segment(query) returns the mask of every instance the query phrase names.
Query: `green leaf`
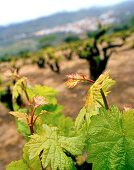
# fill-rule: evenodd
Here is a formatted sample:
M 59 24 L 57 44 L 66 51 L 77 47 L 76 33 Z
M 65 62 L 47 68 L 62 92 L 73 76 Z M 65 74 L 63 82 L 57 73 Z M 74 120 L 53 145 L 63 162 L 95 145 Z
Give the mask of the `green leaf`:
M 20 121 L 17 119 L 16 118 L 16 123 L 18 132 L 22 135 L 23 135 L 26 140 L 29 140 L 29 136 L 31 135 L 30 129 L 27 123 L 26 125 L 25 123 Z
M 29 157 L 28 147 L 26 146 L 24 146 L 23 151 L 23 157 L 22 159 L 18 161 L 14 161 L 9 164 L 7 168 L 7 170 L 42 170 L 41 163 L 39 157 L 40 156 L 37 156 L 34 158 L 30 160 Z
M 29 169 L 38 170 L 42 170 L 41 164 L 39 156 L 37 156 L 34 158 L 30 160 L 29 157 L 28 146 L 24 146 L 23 151 L 23 162 L 29 167 L 31 168 Z
M 85 106 L 86 110 L 86 117 L 85 115 L 86 122 L 85 127 L 88 128 L 88 126 L 90 123 L 90 118 L 93 114 L 94 115 L 98 114 L 99 110 L 102 106 L 102 105 L 105 106 L 104 102 L 102 97 L 101 90 L 102 89 L 106 97 L 109 92 L 107 91 L 115 82 L 115 81 L 109 78 L 109 76 L 108 72 L 106 72 L 102 74 L 90 88 L 87 95 L 86 100 Z
M 103 109 L 100 109 L 100 114 L 98 115 L 92 116 L 88 131 L 88 138 L 90 138 L 87 143 L 87 148 L 88 157 L 87 159 L 88 163 L 93 163 L 93 169 L 98 170 L 102 169 L 105 170 L 116 169 L 123 170 L 128 169 L 126 170 L 134 169 L 134 116 L 134 110 L 132 110 L 125 112 L 121 113 L 117 107 L 113 106 L 111 106 L 111 111 Z
M 39 118 L 41 119 L 42 123 L 42 124 L 46 124 L 53 127 L 58 127 L 59 131 L 60 129 L 62 133 L 62 135 L 68 136 L 72 136 L 72 134 L 73 120 L 69 117 L 66 118 L 63 113 L 60 112 L 62 111 L 64 107 L 60 105 L 56 104 L 49 104 L 47 105 L 41 106 L 36 109 L 35 115 L 38 115 L 40 112 L 44 110 L 47 111 L 47 112 L 40 115 Z M 39 126 L 38 128 L 40 128 Z
M 6 169 L 7 170 L 30 170 L 30 167 L 29 169 L 25 163 L 24 163 L 22 159 L 18 161 L 14 161 L 9 164 Z
M 26 140 L 29 140 L 29 136 L 31 135 L 30 129 L 28 125 L 29 124 L 27 124 L 23 122 L 22 122 L 16 118 L 15 121 L 16 119 L 16 124 L 18 132 L 22 135 L 23 135 Z M 18 112 L 25 113 L 27 113 L 27 109 L 19 109 Z
M 55 89 L 45 86 L 37 85 L 35 85 L 35 88 L 29 87 L 27 89 L 28 97 L 29 95 L 30 99 L 36 96 L 41 96 L 45 97 L 48 102 L 51 103 L 56 104 L 57 102 L 56 97 L 55 99 L 55 95 L 59 94 L 58 93 Z
M 103 104 L 104 104 L 102 96 L 100 90 L 102 89 L 105 94 L 106 97 L 109 92 L 106 91 L 109 89 L 114 83 L 115 85 L 115 81 L 109 78 L 109 76 L 108 72 L 106 72 L 101 75 L 99 77 L 96 81 L 90 88 L 87 95 L 86 100 L 85 106 L 87 109 L 88 110 L 93 110 L 94 108 L 99 106 L 100 108 L 100 103 L 99 105 L 98 101 L 102 103 Z
M 75 130 L 78 131 L 81 129 L 84 122 L 85 121 L 84 118 L 86 114 L 86 110 L 84 106 L 80 111 L 75 121 Z
M 15 111 L 10 111 L 12 112 L 8 112 L 19 119 L 18 120 L 27 124 L 27 119 L 28 117 L 26 113 L 23 113 Z
M 0 87 L 0 99 L 1 101 L 1 97 L 5 95 L 5 89 L 2 87 Z
M 65 108 L 63 106 L 56 104 L 46 104 L 48 105 L 44 105 L 37 108 L 35 114 L 37 115 L 43 110 L 45 110 L 53 114 L 58 113 L 59 113 Z
M 73 127 L 73 123 L 74 125 L 72 118 L 70 117 L 66 117 L 62 114 L 57 121 L 58 121 L 58 125 L 57 126 L 60 131 L 60 134 L 65 136 L 69 136 L 67 137 L 72 136 L 74 135 Z
M 31 140 L 28 142 L 27 146 L 29 146 L 30 159 L 32 159 L 38 155 L 40 155 L 43 150 L 42 156 L 41 154 L 43 166 L 45 168 L 49 165 L 51 165 L 52 169 L 54 170 L 58 169 L 57 168 L 61 170 L 64 169 L 72 169 L 74 166 L 73 161 L 70 156 L 69 158 L 66 154 L 67 151 L 73 155 L 81 155 L 82 153 L 82 149 L 84 145 L 84 138 L 81 137 L 83 136 L 72 137 L 68 137 L 60 136 L 57 128 L 53 127 L 50 127 L 46 125 L 44 125 L 43 128 L 43 133 L 39 135 L 37 134 L 31 136 Z
M 18 111 L 20 108 L 18 104 L 17 105 L 16 101 L 13 101 L 13 109 L 14 111 Z
M 19 95 L 20 94 L 21 96 L 22 92 L 22 83 L 26 83 L 24 82 L 28 79 L 26 77 L 22 77 L 24 78 L 19 79 L 16 83 L 13 88 L 13 99 L 17 99 L 17 98 Z

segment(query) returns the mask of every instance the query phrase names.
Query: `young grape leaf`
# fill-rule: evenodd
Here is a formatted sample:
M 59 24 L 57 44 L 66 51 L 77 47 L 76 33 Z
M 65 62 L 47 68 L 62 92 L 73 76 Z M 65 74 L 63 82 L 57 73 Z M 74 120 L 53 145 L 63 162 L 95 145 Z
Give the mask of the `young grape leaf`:
M 24 146 L 23 151 L 23 161 L 30 169 L 35 170 L 42 170 L 41 164 L 39 156 L 37 156 L 30 160 L 29 157 L 28 146 Z
M 17 111 L 10 111 L 12 112 L 8 112 L 11 114 L 16 117 L 17 117 L 20 122 L 25 122 L 23 123 L 28 124 L 28 120 L 30 123 L 31 119 L 31 116 L 29 115 L 26 114 L 28 113 L 24 113 Z M 33 121 L 36 117 L 35 114 L 33 117 Z M 39 118 L 40 120 L 39 116 L 38 119 L 35 121 L 40 121 Z M 21 108 L 21 110 L 22 110 L 22 109 Z M 42 112 L 42 114 L 43 114 L 43 113 Z
M 52 104 L 50 104 L 44 105 L 37 108 L 35 112 L 35 115 L 37 115 L 43 110 L 44 110 L 52 114 L 59 113 L 65 108 L 61 105 L 55 104 L 50 103 Z
M 60 105 L 56 104 L 49 104 L 47 105 L 41 106 L 36 109 L 35 115 L 38 115 L 41 111 L 45 110 L 46 111 L 45 113 L 40 115 L 40 118 L 42 122 L 42 124 L 46 124 L 53 127 L 58 127 L 59 130 L 61 130 L 62 135 L 67 136 L 72 136 L 72 134 L 73 120 L 69 117 L 65 117 L 63 113 L 60 112 L 62 111 L 64 107 Z
M 75 121 L 75 130 L 78 131 L 81 129 L 83 124 L 85 120 L 84 118 L 86 114 L 86 110 L 84 106 L 80 111 Z
M 41 96 L 45 97 L 48 102 L 51 103 L 56 104 L 57 102 L 56 97 L 55 99 L 55 95 L 59 94 L 58 93 L 55 89 L 45 86 L 37 85 L 35 85 L 35 88 L 29 87 L 27 89 L 28 95 L 30 98 L 30 99 L 36 96 Z
M 109 78 L 109 76 L 108 72 L 106 72 L 101 75 L 99 77 L 96 81 L 90 88 L 87 95 L 86 100 L 85 107 L 90 110 L 93 109 L 98 106 L 100 107 L 100 103 L 99 105 L 98 101 L 102 103 L 103 104 L 104 104 L 100 90 L 102 89 L 106 97 L 109 92 L 106 91 L 109 89 L 114 83 L 115 85 L 115 81 Z
M 26 125 L 25 123 L 20 121 L 17 119 L 15 119 L 16 121 L 17 130 L 20 134 L 24 136 L 24 137 L 28 142 L 29 139 L 30 134 L 31 135 L 30 129 L 27 123 Z
M 60 136 L 57 128 L 55 127 L 50 127 L 46 125 L 44 125 L 43 128 L 44 129 L 43 133 L 39 135 L 37 134 L 31 136 L 31 140 L 27 143 L 27 146 L 29 146 L 29 151 L 30 157 L 28 158 L 32 159 L 43 152 L 41 156 L 42 158 L 42 163 L 44 168 L 45 168 L 49 165 L 51 165 L 52 169 L 55 170 L 58 168 L 59 170 L 66 169 L 70 169 L 74 168 L 73 160 L 65 154 L 68 152 L 72 154 L 73 155 L 81 155 L 82 153 L 82 149 L 84 145 L 84 140 L 85 140 L 82 136 L 72 137 L 68 137 Z
M 18 161 L 14 161 L 9 164 L 6 169 L 7 170 L 30 170 L 30 167 L 29 169 L 25 163 L 24 163 L 22 159 Z
M 28 117 L 26 113 L 17 112 L 11 111 L 12 112 L 8 112 L 19 119 L 18 120 L 27 124 L 27 121 Z
M 72 88 L 79 84 L 79 83 L 83 81 L 83 77 L 77 73 L 68 75 L 67 76 L 69 80 L 63 84 L 70 86 L 68 87 L 71 88 Z
M 85 119 L 86 119 L 86 123 L 85 127 L 89 128 L 88 127 L 88 126 L 90 123 L 90 118 L 93 114 L 94 115 L 98 114 L 99 110 L 99 108 L 104 106 L 104 103 L 101 92 L 101 89 L 104 93 L 106 97 L 109 92 L 106 91 L 115 83 L 115 81 L 109 78 L 109 76 L 108 72 L 106 72 L 102 74 L 90 88 L 87 95 L 86 100 L 85 106 L 86 110 L 86 114 Z
M 15 121 L 16 121 L 17 131 L 22 135 L 23 135 L 26 140 L 29 140 L 29 136 L 31 135 L 30 129 L 27 123 L 22 122 L 16 118 Z M 25 113 L 27 113 L 27 109 L 19 109 L 18 112 Z
M 90 138 L 87 143 L 87 152 L 88 156 L 87 161 L 89 163 L 93 163 L 93 169 L 98 170 L 102 169 L 105 170 L 110 169 L 129 170 L 134 169 L 134 116 L 134 110 L 132 110 L 125 112 L 120 112 L 118 108 L 114 106 L 111 106 L 111 111 L 103 109 L 102 107 L 100 110 L 100 114 L 91 117 L 91 122 L 88 129 L 88 137 Z
M 41 163 L 39 157 L 40 156 L 37 156 L 34 158 L 30 160 L 29 158 L 28 147 L 26 146 L 24 146 L 23 151 L 23 157 L 22 159 L 18 161 L 14 161 L 9 164 L 7 168 L 7 170 L 42 170 Z
M 18 104 L 17 105 L 16 101 L 13 101 L 13 109 L 14 111 L 18 111 L 20 108 Z
M 13 88 L 13 99 L 16 99 L 19 95 L 20 94 L 21 96 L 22 92 L 22 83 L 26 83 L 24 82 L 28 79 L 26 77 L 22 77 L 24 78 L 19 79 L 16 83 Z

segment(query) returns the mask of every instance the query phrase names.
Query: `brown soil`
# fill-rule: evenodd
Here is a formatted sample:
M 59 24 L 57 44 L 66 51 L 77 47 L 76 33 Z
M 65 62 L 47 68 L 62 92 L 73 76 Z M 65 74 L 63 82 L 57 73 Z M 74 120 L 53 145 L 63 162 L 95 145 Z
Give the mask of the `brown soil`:
M 22 67 L 20 71 L 20 74 L 25 76 L 29 78 L 32 85 L 38 84 L 45 85 L 55 88 L 60 93 L 57 95 L 58 103 L 65 107 L 63 112 L 66 116 L 70 116 L 75 119 L 79 111 L 82 107 L 85 101 L 86 95 L 89 88 L 89 84 L 81 84 L 76 87 L 72 89 L 68 89 L 64 84 L 66 80 L 66 74 L 73 73 L 77 72 L 82 74 L 89 75 L 88 64 L 86 60 L 81 60 L 74 56 L 73 60 L 69 61 L 65 60 L 61 62 L 61 74 L 57 74 L 52 72 L 49 68 L 41 69 L 38 68 L 37 65 L 33 65 L 29 64 Z M 124 48 L 119 49 L 117 54 L 113 54 L 109 61 L 107 66 L 107 70 L 110 70 L 110 74 L 113 79 L 116 80 L 116 84 L 111 89 L 112 93 L 110 93 L 108 97 L 109 103 L 116 104 L 119 108 L 123 109 L 124 106 L 129 106 L 134 107 L 134 61 L 133 63 L 134 55 L 134 49 L 130 50 L 127 50 L 127 47 L 122 47 Z M 25 140 L 17 133 L 13 117 L 9 115 L 8 110 L 7 111 L 1 103 L 0 105 L 0 170 L 4 170 L 7 164 L 9 164 L 11 161 L 20 159 L 22 155 L 22 150 Z M 8 63 L 0 64 L 0 69 L 4 71 Z M 6 80 L 4 77 L 4 83 Z

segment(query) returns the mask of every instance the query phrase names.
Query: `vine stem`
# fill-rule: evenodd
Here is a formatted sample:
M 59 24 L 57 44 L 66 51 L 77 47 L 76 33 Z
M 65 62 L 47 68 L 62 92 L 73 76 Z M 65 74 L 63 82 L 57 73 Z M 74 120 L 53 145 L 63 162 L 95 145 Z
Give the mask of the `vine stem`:
M 33 126 L 39 116 L 41 114 L 39 113 L 36 117 L 33 123 Z
M 43 170 L 45 170 L 42 163 L 40 155 L 39 156 L 40 161 L 42 169 Z
M 32 136 L 34 133 L 33 126 L 31 123 L 29 125 L 31 133 Z
M 105 95 L 102 89 L 100 89 L 101 94 L 104 102 L 105 107 L 107 110 L 111 110 L 109 106 Z
M 34 133 L 33 126 L 39 115 L 37 116 L 36 117 L 33 123 L 33 119 L 34 115 L 36 109 L 37 108 L 33 106 L 35 105 L 32 105 L 34 108 L 32 112 L 31 119 L 30 123 L 28 119 L 27 118 L 28 125 L 30 129 L 31 133 L 32 136 Z M 26 97 L 28 101 L 29 103 L 30 101 L 28 94 L 26 90 L 26 88 L 23 82 L 22 83 L 22 87 L 24 91 Z M 39 157 L 40 161 L 42 170 L 44 170 L 41 159 L 40 155 Z
M 90 79 L 84 79 L 92 83 L 93 84 L 96 82 Z
M 31 119 L 31 123 L 33 126 L 33 119 L 36 108 L 35 106 L 32 112 Z
M 28 94 L 26 90 L 26 88 L 23 82 L 22 83 L 22 87 L 24 91 L 26 97 L 29 103 L 29 98 Z
M 34 134 L 33 125 L 32 123 L 35 110 L 33 110 L 31 118 L 31 122 L 30 123 L 28 119 L 27 119 L 30 130 L 32 135 Z M 30 102 L 28 94 L 26 90 L 25 84 L 22 82 L 22 88 L 28 101 L 29 102 Z M 35 107 L 34 109 L 36 109 Z
M 83 80 L 91 82 L 93 84 L 96 82 L 90 79 L 84 78 L 86 77 L 82 75 L 83 77 L 83 79 L 71 78 L 69 79 L 78 80 Z
M 105 107 L 99 100 L 96 100 L 104 109 Z
M 37 107 L 34 106 L 34 108 L 32 112 L 30 125 L 29 125 L 32 136 L 34 133 L 33 127 L 35 122 L 40 114 L 37 116 L 36 117 L 33 123 L 33 120 L 34 114 Z M 44 170 L 43 166 L 40 155 L 39 156 L 40 162 L 42 170 Z

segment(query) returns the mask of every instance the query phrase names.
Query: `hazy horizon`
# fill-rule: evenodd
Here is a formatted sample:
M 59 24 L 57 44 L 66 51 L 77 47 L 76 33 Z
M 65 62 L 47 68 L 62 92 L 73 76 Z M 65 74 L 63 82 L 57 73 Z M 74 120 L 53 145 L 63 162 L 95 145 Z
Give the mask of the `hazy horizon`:
M 35 0 L 34 2 L 31 0 L 28 1 L 26 0 L 21 1 L 21 3 L 16 0 L 12 0 L 10 5 L 9 3 L 7 8 L 7 1 L 9 0 L 6 0 L 2 2 L 3 6 L 1 5 L 0 8 L 0 16 L 2 16 L 0 22 L 0 26 L 6 26 L 15 24 L 25 22 L 32 20 L 39 19 L 37 18 L 53 15 L 57 13 L 64 12 L 71 12 L 79 10 L 85 8 L 87 8 L 95 6 L 105 6 L 112 5 L 128 0 L 108 0 L 110 1 L 104 0 L 93 0 L 95 1 L 87 0 L 69 0 L 64 2 L 61 0 L 57 0 L 52 4 L 52 0 L 47 1 L 47 3 L 41 0 Z M 44 2 L 46 6 L 43 6 Z M 11 6 L 14 5 L 15 3 L 15 6 Z M 8 12 L 8 13 L 6 12 L 7 10 Z M 30 8 L 30 13 L 29 11 Z

